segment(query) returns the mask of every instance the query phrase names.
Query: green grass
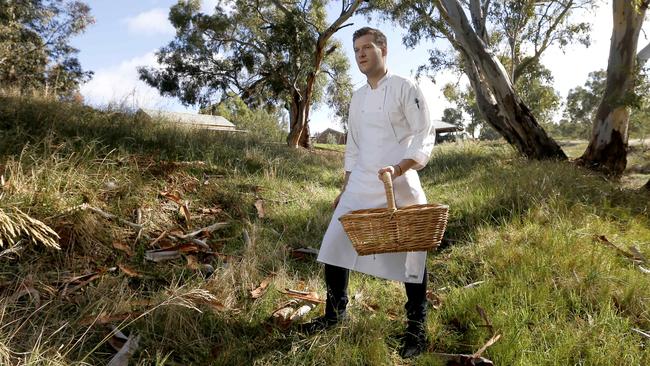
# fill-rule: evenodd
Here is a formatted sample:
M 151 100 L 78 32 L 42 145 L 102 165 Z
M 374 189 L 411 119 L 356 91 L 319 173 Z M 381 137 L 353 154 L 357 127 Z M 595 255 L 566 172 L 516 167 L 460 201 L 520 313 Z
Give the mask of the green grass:
M 345 326 L 310 338 L 273 326 L 268 317 L 288 298 L 277 290 L 288 288 L 324 293 L 321 266 L 311 260 L 298 260 L 291 255 L 292 248 L 318 247 L 331 214 L 330 204 L 341 184 L 342 148 L 320 144 L 314 151 L 293 150 L 243 135 L 188 130 L 156 122 L 144 121 L 117 111 L 102 111 L 44 100 L 0 97 L 0 172 L 6 182 L 0 191 L 0 209 L 8 212 L 14 206 L 53 227 L 61 237 L 61 251 L 30 244 L 18 256 L 0 256 L 0 364 L 57 365 L 105 364 L 115 354 L 106 341 L 110 327 L 81 321 L 100 316 L 134 313 L 133 318 L 109 323 L 127 333 L 142 336 L 131 364 L 146 365 L 344 365 L 443 364 L 433 353 L 473 353 L 491 337 L 476 309 L 482 306 L 501 339 L 483 354 L 499 365 L 641 365 L 650 362 L 649 340 L 631 329 L 650 330 L 650 275 L 593 237 L 603 235 L 623 249 L 633 245 L 650 257 L 649 196 L 628 181 L 613 182 L 564 162 L 536 162 L 519 158 L 508 145 L 475 143 L 441 144 L 420 176 L 429 200 L 450 204 L 451 216 L 443 248 L 429 255 L 429 287 L 442 301 L 438 310 L 431 308 L 427 326 L 431 337 L 430 352 L 409 362 L 398 358 L 395 338 L 404 328 L 404 293 L 401 284 L 354 273 L 350 280 L 351 318 Z M 232 223 L 206 241 L 219 256 L 197 255 L 197 260 L 215 268 L 211 276 L 187 266 L 185 257 L 160 264 L 144 261 L 144 253 L 161 231 L 188 227 L 176 207 L 160 195 L 161 191 L 177 191 L 189 204 L 192 230 L 221 220 Z M 61 296 L 65 278 L 121 264 L 143 273 L 143 278 L 131 278 L 120 270 L 110 271 L 70 295 Z M 66 211 L 84 202 L 131 221 L 139 208 L 144 222 L 143 234 L 85 211 Z M 271 274 L 274 278 L 266 293 L 255 301 L 248 292 Z M 203 289 L 220 302 L 220 311 L 200 300 Z M 114 242 L 129 243 L 135 252 L 131 257 L 113 247 Z M 254 203 L 262 198 L 266 216 L 259 219 Z M 635 150 L 629 159 L 646 160 L 643 150 Z M 201 209 L 218 209 L 219 213 L 201 214 Z M 320 305 L 309 317 L 324 311 Z M 485 281 L 470 289 L 465 285 Z

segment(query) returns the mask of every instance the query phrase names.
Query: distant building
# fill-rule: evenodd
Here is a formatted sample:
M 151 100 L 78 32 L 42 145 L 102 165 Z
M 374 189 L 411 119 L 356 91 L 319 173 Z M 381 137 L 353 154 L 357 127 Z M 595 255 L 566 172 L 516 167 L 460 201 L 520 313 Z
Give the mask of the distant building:
M 460 132 L 464 130 L 464 128 L 445 122 L 439 120 L 435 120 L 433 121 L 432 122 L 434 129 L 435 127 L 436 134 L 441 133 Z
M 454 141 L 460 138 L 460 139 L 464 138 L 463 132 L 465 128 L 438 120 L 434 120 L 432 123 L 435 129 L 436 137 L 436 143 L 439 143 L 447 141 Z
M 328 128 L 315 136 L 315 140 L 317 143 L 328 144 L 332 143 L 335 144 L 346 144 L 346 137 L 345 133 L 335 130 L 331 128 Z
M 225 118 L 221 116 L 217 116 L 204 114 L 197 114 L 144 109 L 139 109 L 137 114 L 142 114 L 152 119 L 163 119 L 172 122 L 186 124 L 194 127 L 214 130 L 233 131 L 237 131 L 236 126 Z
M 459 137 L 458 133 L 463 131 L 464 128 L 452 124 L 437 120 L 432 122 L 436 135 L 436 141 L 446 141 L 453 140 L 457 137 Z M 342 132 L 329 128 L 313 136 L 316 143 L 328 144 L 330 143 L 339 144 L 346 144 L 346 135 Z

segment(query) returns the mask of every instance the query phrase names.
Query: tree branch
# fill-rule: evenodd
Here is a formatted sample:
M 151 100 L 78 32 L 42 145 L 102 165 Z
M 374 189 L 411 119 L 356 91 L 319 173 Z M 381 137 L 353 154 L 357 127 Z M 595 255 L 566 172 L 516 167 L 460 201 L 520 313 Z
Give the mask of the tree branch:
M 279 0 L 271 0 L 272 3 L 281 11 L 288 17 L 292 17 L 293 15 L 290 10 L 285 7 Z

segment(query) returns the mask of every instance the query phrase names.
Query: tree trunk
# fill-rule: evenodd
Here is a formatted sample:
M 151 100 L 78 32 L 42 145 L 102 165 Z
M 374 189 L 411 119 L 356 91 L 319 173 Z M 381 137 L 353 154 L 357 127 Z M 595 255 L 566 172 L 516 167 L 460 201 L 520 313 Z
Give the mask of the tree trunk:
M 566 160 L 566 156 L 557 143 L 551 138 L 546 133 L 538 123 L 528 107 L 524 104 L 516 94 L 502 64 L 493 56 L 489 53 L 485 44 L 472 28 L 458 0 L 438 0 L 436 5 L 444 19 L 454 32 L 454 36 L 450 40 L 455 47 L 460 50 L 468 63 L 466 70 L 470 70 L 468 74 L 477 95 L 477 104 L 489 124 L 502 134 L 507 141 L 513 145 L 521 153 L 528 158 L 539 159 L 553 158 Z
M 314 52 L 314 62 L 312 70 L 309 74 L 305 83 L 305 87 L 298 95 L 296 110 L 296 119 L 291 119 L 290 126 L 290 132 L 287 141 L 289 147 L 295 148 L 299 146 L 307 148 L 311 148 L 311 144 L 309 138 L 309 129 L 308 125 L 309 119 L 309 108 L 311 104 L 313 93 L 313 89 L 320 70 L 321 65 L 324 58 L 328 53 L 324 50 L 330 38 L 340 29 L 344 27 L 342 24 L 349 19 L 352 15 L 360 6 L 363 0 L 355 0 L 350 4 L 344 1 L 342 7 L 339 17 L 323 32 L 319 34 Z M 292 98 L 292 103 L 296 102 L 296 98 Z M 299 97 L 302 93 L 302 98 Z
M 638 9 L 630 0 L 613 0 L 613 26 L 607 72 L 606 88 L 602 99 L 595 115 L 590 143 L 584 153 L 578 160 L 579 164 L 612 176 L 621 176 L 627 164 L 629 108 L 626 104 L 626 99 L 632 95 L 637 73 L 637 48 L 639 35 L 648 4 L 646 0 Z
M 289 118 L 290 131 L 287 139 L 287 143 L 289 147 L 295 148 L 299 147 L 310 148 L 307 124 L 307 115 L 309 107 L 309 103 L 304 98 L 297 90 L 293 90 L 291 97 L 291 100 Z

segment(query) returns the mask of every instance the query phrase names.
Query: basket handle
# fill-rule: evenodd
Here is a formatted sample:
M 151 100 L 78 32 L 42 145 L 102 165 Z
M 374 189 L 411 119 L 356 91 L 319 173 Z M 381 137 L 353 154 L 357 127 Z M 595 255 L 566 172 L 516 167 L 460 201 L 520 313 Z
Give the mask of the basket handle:
M 382 175 L 382 179 L 384 183 L 384 186 L 387 199 L 387 207 L 392 210 L 396 210 L 395 198 L 394 197 L 392 178 L 391 174 L 388 172 L 384 172 Z

